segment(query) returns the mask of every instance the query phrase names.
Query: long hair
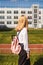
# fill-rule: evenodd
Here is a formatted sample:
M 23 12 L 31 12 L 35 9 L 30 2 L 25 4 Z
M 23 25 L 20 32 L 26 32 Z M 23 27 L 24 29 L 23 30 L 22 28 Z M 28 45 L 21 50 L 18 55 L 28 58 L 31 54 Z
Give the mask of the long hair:
M 22 30 L 25 26 L 28 30 L 28 21 L 26 16 L 23 15 L 19 18 L 17 27 L 14 29 L 17 31 L 19 31 Z

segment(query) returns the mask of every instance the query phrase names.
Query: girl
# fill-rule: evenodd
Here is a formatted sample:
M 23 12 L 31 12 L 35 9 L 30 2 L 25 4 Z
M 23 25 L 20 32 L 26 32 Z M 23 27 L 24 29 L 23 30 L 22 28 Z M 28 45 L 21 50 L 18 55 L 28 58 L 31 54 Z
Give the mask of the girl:
M 20 34 L 18 35 L 19 43 L 21 45 L 22 49 L 21 49 L 21 52 L 19 53 L 18 65 L 30 65 L 30 60 L 29 59 L 30 58 L 30 55 L 29 55 L 29 48 L 28 48 L 28 33 L 27 32 L 28 31 L 28 22 L 26 16 L 22 15 L 19 20 L 18 23 L 17 27 L 15 29 L 17 31 L 17 35 L 18 33 Z M 19 33 L 20 32 L 20 33 Z

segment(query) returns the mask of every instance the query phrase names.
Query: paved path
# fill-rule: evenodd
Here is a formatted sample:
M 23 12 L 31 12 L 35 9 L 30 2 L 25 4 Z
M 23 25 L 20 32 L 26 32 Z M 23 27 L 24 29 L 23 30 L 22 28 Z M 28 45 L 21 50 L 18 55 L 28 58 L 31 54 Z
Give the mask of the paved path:
M 30 52 L 31 53 L 42 53 L 43 51 L 43 44 L 29 44 Z M 11 48 L 10 50 L 11 44 L 0 44 L 0 53 L 11 53 Z

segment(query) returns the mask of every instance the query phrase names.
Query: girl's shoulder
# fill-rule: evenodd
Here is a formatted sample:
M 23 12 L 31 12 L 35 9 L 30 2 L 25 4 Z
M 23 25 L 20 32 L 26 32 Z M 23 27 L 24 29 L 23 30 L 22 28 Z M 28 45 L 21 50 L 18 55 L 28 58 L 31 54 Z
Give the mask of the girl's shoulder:
M 20 33 L 24 33 L 27 32 L 27 28 L 25 26 L 22 30 L 17 32 L 17 35 L 20 31 Z
M 27 28 L 25 27 L 21 30 L 25 32 L 26 30 L 27 32 Z

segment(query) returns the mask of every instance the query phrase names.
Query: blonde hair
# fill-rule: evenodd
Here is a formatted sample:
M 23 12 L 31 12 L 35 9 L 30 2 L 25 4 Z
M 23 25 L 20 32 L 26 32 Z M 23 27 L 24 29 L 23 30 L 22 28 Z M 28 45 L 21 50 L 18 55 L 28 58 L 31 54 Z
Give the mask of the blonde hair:
M 22 15 L 19 19 L 17 27 L 14 29 L 17 31 L 19 31 L 22 30 L 25 26 L 28 30 L 28 21 L 26 17 L 27 16 Z

